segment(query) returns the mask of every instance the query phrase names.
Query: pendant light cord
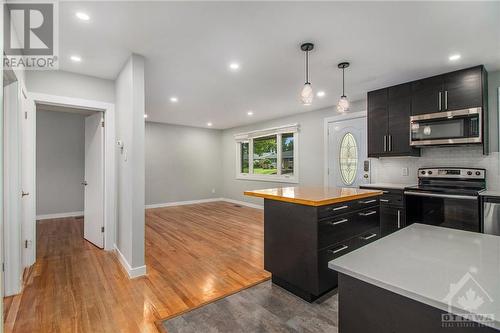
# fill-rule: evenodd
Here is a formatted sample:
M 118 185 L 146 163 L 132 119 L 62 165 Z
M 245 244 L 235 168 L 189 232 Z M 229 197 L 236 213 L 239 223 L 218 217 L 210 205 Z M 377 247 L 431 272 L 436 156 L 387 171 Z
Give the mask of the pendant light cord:
M 342 97 L 346 96 L 345 95 L 345 77 L 344 72 L 345 68 L 342 68 L 343 74 L 343 90 Z
M 305 51 L 305 82 L 306 84 L 310 83 L 309 80 L 309 51 Z

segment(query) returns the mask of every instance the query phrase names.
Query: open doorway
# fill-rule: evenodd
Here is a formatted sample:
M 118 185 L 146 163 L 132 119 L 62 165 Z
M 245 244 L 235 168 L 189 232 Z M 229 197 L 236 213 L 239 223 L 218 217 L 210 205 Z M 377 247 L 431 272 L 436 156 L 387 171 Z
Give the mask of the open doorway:
M 104 248 L 104 115 L 102 111 L 91 110 L 38 103 L 36 109 L 36 208 L 38 227 L 45 224 L 58 224 L 58 230 L 75 230 L 82 233 L 83 238 L 99 248 Z M 65 226 L 64 222 L 82 224 L 77 228 Z

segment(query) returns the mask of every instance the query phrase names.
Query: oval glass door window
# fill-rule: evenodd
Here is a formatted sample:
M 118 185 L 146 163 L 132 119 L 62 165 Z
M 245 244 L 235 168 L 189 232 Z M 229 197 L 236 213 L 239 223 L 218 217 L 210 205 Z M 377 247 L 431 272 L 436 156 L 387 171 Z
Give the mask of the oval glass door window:
M 358 148 L 356 140 L 353 134 L 348 131 L 343 137 L 340 144 L 340 151 L 339 158 L 340 172 L 342 180 L 346 185 L 351 185 L 355 182 L 358 166 Z

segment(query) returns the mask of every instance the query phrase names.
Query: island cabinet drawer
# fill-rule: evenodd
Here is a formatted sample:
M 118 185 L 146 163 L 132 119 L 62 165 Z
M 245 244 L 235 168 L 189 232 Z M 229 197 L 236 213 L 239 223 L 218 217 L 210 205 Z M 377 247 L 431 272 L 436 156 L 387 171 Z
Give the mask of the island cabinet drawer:
M 318 216 L 320 219 L 332 216 L 335 216 L 352 212 L 352 211 L 366 208 L 379 205 L 379 201 L 378 197 L 371 197 L 367 198 L 353 201 L 345 202 L 332 205 L 324 206 L 319 207 L 318 212 Z
M 375 227 L 346 241 L 340 242 L 334 245 L 319 251 L 318 256 L 318 274 L 319 280 L 317 294 L 319 295 L 337 286 L 337 272 L 329 268 L 328 264 L 330 261 L 370 243 L 380 238 L 380 227 Z
M 365 232 L 368 230 L 378 227 L 380 223 L 379 216 L 379 207 L 371 207 L 366 209 L 361 210 L 346 214 L 338 215 L 334 217 L 320 220 L 318 226 L 318 248 L 321 249 L 341 241 L 348 239 Z

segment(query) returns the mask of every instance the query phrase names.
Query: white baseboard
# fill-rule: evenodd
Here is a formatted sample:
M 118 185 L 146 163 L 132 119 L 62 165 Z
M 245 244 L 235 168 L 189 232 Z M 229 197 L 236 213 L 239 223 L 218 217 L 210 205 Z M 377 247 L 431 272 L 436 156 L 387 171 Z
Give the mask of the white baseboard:
M 76 211 L 78 212 L 70 212 L 62 213 L 50 214 L 38 215 L 36 216 L 36 220 L 53 219 L 61 218 L 74 217 L 83 216 L 85 212 L 81 211 Z
M 264 209 L 263 205 L 261 205 L 250 203 L 243 201 L 226 198 L 222 198 L 219 200 L 231 203 L 249 207 L 259 209 Z
M 146 205 L 146 209 L 177 206 L 196 204 L 212 202 L 222 201 L 240 205 L 258 209 L 263 209 L 263 205 L 260 205 L 232 199 L 226 198 L 211 198 L 209 199 L 192 200 L 186 201 L 172 202 L 162 203 L 158 204 Z
M 146 209 L 157 208 L 166 207 L 177 206 L 195 204 L 211 202 L 222 201 L 222 199 L 220 198 L 210 198 L 208 199 L 191 200 L 185 201 L 171 202 L 155 204 L 146 205 Z
M 126 259 L 117 247 L 115 244 L 115 252 L 117 256 L 119 261 L 129 276 L 129 278 L 135 278 L 146 275 L 146 265 L 141 266 L 133 268 L 130 265 Z

